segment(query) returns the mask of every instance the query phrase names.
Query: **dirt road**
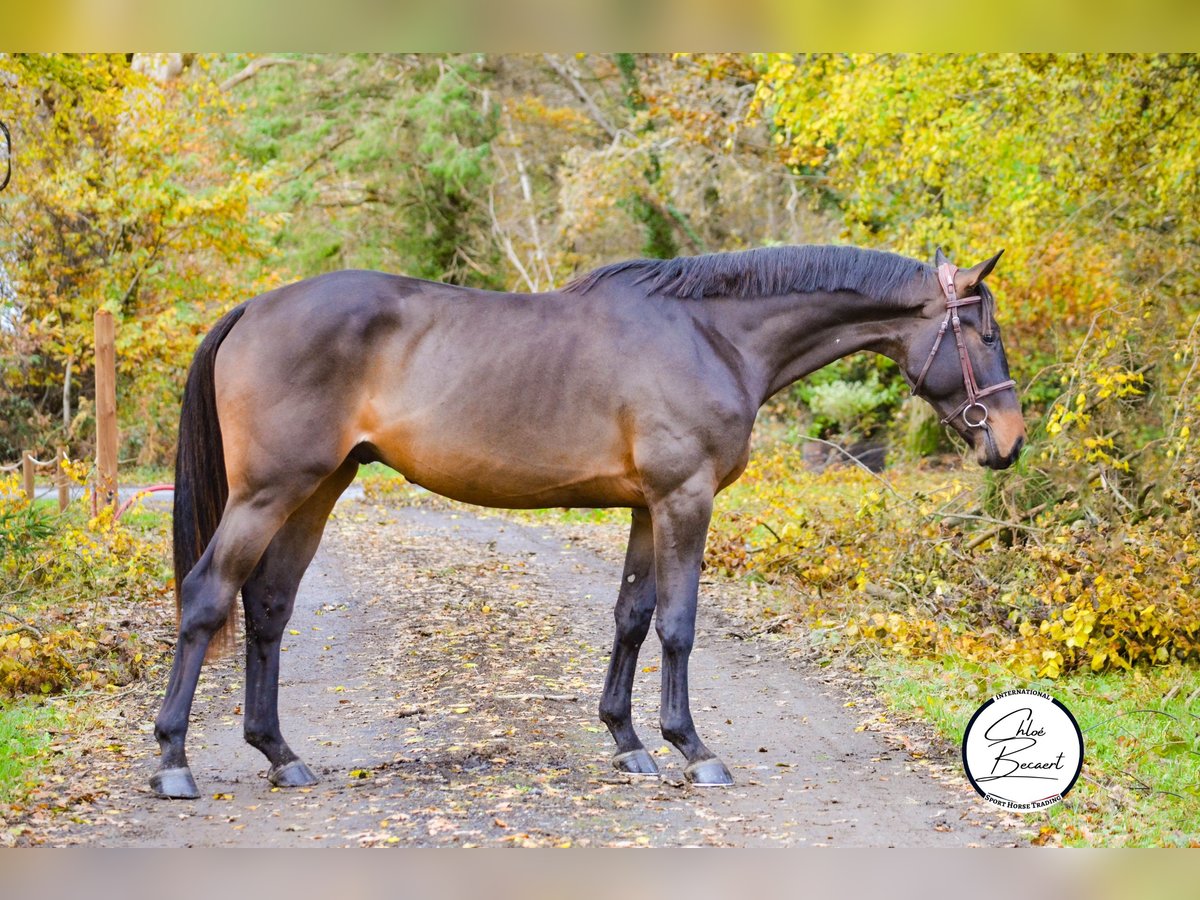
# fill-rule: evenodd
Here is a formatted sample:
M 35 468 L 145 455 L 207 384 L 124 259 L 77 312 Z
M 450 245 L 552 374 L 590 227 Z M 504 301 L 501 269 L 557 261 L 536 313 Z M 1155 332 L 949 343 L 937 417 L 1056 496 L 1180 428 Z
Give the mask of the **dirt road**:
M 203 799 L 169 802 L 153 798 L 146 786 L 156 752 L 149 725 L 163 685 L 133 692 L 107 715 L 107 738 L 55 776 L 73 794 L 58 817 L 44 816 L 25 842 L 114 846 L 683 846 L 995 846 L 1024 842 L 1014 825 L 981 804 L 947 764 L 942 778 L 905 749 L 906 738 L 872 730 L 873 711 L 827 681 L 784 642 L 738 638 L 739 625 L 721 607 L 743 584 L 705 585 L 692 669 L 693 711 L 702 736 L 727 762 L 738 784 L 728 789 L 689 788 L 682 779 L 682 759 L 656 732 L 659 651 L 653 634 L 644 649 L 635 694 L 635 721 L 649 749 L 658 754 L 663 779 L 629 779 L 609 767 L 610 741 L 595 715 L 611 640 L 611 608 L 621 568 L 616 542 L 573 530 L 422 507 L 383 508 L 350 501 L 340 504 L 321 551 L 304 581 L 285 645 L 280 707 L 284 734 L 322 780 L 312 789 L 279 792 L 265 780 L 266 761 L 241 740 L 241 662 L 226 662 L 206 669 L 195 705 L 188 751 Z

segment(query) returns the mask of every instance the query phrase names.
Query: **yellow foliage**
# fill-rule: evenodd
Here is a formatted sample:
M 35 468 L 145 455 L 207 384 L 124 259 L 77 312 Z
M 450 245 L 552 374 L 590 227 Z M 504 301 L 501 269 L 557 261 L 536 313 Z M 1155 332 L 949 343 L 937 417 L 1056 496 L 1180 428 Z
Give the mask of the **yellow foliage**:
M 1129 292 L 1132 280 L 1146 280 L 1161 299 L 1195 290 L 1194 246 L 1200 235 L 1200 118 L 1193 113 L 1200 72 L 1190 57 L 1178 55 L 926 54 L 772 55 L 758 55 L 754 114 L 772 127 L 780 158 L 798 174 L 819 182 L 837 202 L 848 240 L 925 257 L 939 244 L 970 264 L 1004 246 L 1008 253 L 992 280 L 1002 294 L 1020 298 L 1007 313 L 1013 321 L 1007 333 L 1046 354 L 1055 336 L 1073 335 Z
M 870 646 L 903 656 L 930 656 L 952 651 L 972 660 L 1003 660 L 1019 677 L 1055 677 L 1084 667 L 1094 671 L 1199 658 L 1200 650 L 1200 600 L 1191 586 L 1200 573 L 1200 546 L 1195 535 L 1200 519 L 1194 512 L 1144 520 L 1139 527 L 1115 530 L 1101 524 L 1057 523 L 1048 511 L 1025 529 L 1007 527 L 970 511 L 981 500 L 977 477 L 899 468 L 877 477 L 855 468 L 806 469 L 796 449 L 778 448 L 756 453 L 743 478 L 722 499 L 709 543 L 707 565 L 729 573 L 753 571 L 777 583 L 792 599 L 797 613 L 847 646 Z
M 57 516 L 27 501 L 14 477 L 0 479 L 0 617 L 0 698 L 28 694 L 49 694 L 77 688 L 123 684 L 139 676 L 146 664 L 141 636 L 129 630 L 130 614 L 122 609 L 126 604 L 169 604 L 169 580 L 165 567 L 168 540 L 162 530 L 144 533 L 126 524 L 113 524 L 111 509 L 89 521 L 79 504 Z M 143 612 L 137 619 L 151 619 Z
M 201 333 L 222 311 L 256 292 L 247 264 L 268 251 L 272 225 L 251 212 L 251 202 L 267 189 L 271 168 L 252 165 L 221 142 L 233 110 L 216 82 L 204 76 L 160 84 L 134 71 L 123 54 L 27 55 L 0 55 L 0 82 L 4 83 L 5 119 L 13 130 L 16 176 L 3 195 L 15 238 L 4 244 L 0 278 L 6 306 L 4 329 L 0 330 L 0 375 L 33 397 L 50 387 L 61 390 L 69 362 L 77 385 L 90 377 L 93 315 L 104 307 L 117 318 L 121 413 L 128 423 L 125 440 L 135 440 L 145 463 L 169 449 L 183 372 Z

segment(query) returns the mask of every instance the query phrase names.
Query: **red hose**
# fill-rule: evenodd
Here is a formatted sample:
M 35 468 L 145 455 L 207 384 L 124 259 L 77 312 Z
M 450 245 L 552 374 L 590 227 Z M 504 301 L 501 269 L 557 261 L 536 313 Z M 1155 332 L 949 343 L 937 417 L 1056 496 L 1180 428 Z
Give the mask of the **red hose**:
M 114 516 L 114 522 L 119 520 L 120 518 L 137 499 L 146 494 L 163 491 L 169 491 L 174 490 L 174 484 L 159 484 L 144 488 L 139 490 L 119 507 Z

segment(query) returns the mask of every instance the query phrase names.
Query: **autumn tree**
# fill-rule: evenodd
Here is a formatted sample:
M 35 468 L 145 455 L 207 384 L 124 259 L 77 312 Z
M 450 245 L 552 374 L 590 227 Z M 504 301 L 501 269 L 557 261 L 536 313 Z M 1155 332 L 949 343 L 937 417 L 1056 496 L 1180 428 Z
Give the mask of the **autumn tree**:
M 1187 259 L 1198 238 L 1200 124 L 1193 107 L 1200 84 L 1200 62 L 1188 56 L 1004 55 L 762 56 L 755 111 L 770 124 L 784 163 L 820 182 L 834 199 L 848 238 L 922 256 L 939 244 L 963 259 L 1008 248 L 997 281 L 1021 291 L 1010 318 L 1039 332 L 1050 326 L 1086 326 L 1090 316 L 1129 289 L 1152 284 L 1159 296 L 1195 296 L 1197 275 Z
M 341 268 L 372 268 L 462 284 L 499 288 L 496 246 L 489 225 L 487 196 L 492 177 L 492 149 L 500 110 L 485 57 L 473 55 L 357 55 L 345 57 L 292 57 L 232 89 L 245 108 L 232 138 L 240 151 L 259 163 L 273 165 L 277 173 L 260 205 L 286 220 L 277 246 L 282 262 L 297 278 Z M 242 60 L 226 60 L 222 66 L 241 65 Z
M 4 284 L 0 410 L 0 457 L 62 441 L 79 448 L 90 441 L 91 333 L 94 311 L 106 307 L 117 317 L 120 412 L 127 453 L 145 461 L 162 459 L 172 443 L 181 379 L 197 337 L 219 312 L 257 290 L 246 278 L 246 261 L 264 254 L 273 222 L 251 212 L 252 199 L 262 188 L 262 171 L 212 139 L 214 131 L 232 112 L 218 86 L 201 67 L 180 79 L 161 84 L 135 71 L 125 55 L 48 56 L 0 56 L 0 81 L 4 86 L 0 114 L 13 131 L 13 180 L 0 199 L 0 283 Z

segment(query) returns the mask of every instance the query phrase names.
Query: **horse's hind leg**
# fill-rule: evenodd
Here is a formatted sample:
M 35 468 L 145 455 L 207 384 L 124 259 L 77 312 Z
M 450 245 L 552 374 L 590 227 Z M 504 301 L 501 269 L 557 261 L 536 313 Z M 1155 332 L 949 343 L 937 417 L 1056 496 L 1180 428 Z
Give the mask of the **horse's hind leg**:
M 206 650 L 214 633 L 225 622 L 240 588 L 249 578 L 276 532 L 321 482 L 298 476 L 286 481 L 230 498 L 219 526 L 203 555 L 181 584 L 181 620 L 173 667 L 163 705 L 155 721 L 155 734 L 161 749 L 160 767 L 151 779 L 151 788 L 162 797 L 195 798 L 200 795 L 188 767 L 185 746 L 190 711 Z
M 355 461 L 347 460 L 288 520 L 275 536 L 251 577 L 241 589 L 246 619 L 246 696 L 244 730 L 246 741 L 263 753 L 271 764 L 268 777 L 272 784 L 283 787 L 297 787 L 316 783 L 316 777 L 288 746 L 281 733 L 278 712 L 278 688 L 281 638 L 292 612 L 299 584 L 318 547 L 327 519 L 338 498 L 353 479 L 358 467 Z
M 633 774 L 657 775 L 659 770 L 633 728 L 631 713 L 631 695 L 639 650 L 649 630 L 656 602 L 653 537 L 650 513 L 643 509 L 634 509 L 627 551 L 615 613 L 616 634 L 600 707 L 600 718 L 605 723 L 617 744 L 617 751 L 612 764 L 619 770 Z

